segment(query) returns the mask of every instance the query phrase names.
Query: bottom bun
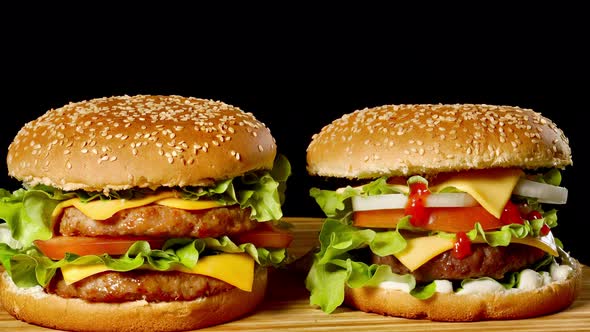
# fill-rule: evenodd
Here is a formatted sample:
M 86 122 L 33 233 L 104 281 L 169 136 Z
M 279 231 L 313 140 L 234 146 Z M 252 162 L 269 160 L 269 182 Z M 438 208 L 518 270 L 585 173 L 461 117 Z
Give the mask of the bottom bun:
M 420 300 L 404 292 L 390 289 L 365 287 L 361 288 L 346 288 L 345 303 L 349 306 L 363 311 L 376 313 L 384 315 L 418 319 L 422 318 L 437 321 L 472 321 L 528 318 L 548 314 L 562 310 L 571 305 L 581 290 L 582 284 L 582 267 L 575 259 L 569 258 L 573 269 L 572 275 L 567 280 L 553 282 L 540 288 L 528 291 L 520 290 L 511 290 L 499 293 L 466 294 L 462 295 L 451 293 L 436 293 L 430 298 L 426 300 Z
M 68 299 L 46 293 L 40 286 L 24 289 L 16 286 L 5 271 L 0 277 L 0 301 L 6 311 L 17 319 L 38 325 L 56 329 L 80 331 L 176 331 L 196 329 L 231 321 L 252 311 L 264 299 L 267 283 L 267 268 L 257 267 L 255 274 L 252 292 L 247 292 L 236 288 L 216 295 L 190 301 L 166 302 L 152 303 L 144 301 L 138 301 L 119 303 L 94 303 L 72 298 Z

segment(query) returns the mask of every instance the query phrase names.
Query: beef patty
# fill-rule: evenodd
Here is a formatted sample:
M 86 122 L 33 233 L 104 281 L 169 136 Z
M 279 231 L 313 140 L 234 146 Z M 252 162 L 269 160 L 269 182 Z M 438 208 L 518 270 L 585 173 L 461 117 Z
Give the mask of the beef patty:
M 87 236 L 91 237 L 104 236 L 146 236 L 162 238 L 185 237 L 201 238 L 208 237 L 217 237 L 223 235 L 231 236 L 255 228 L 258 222 L 250 219 L 250 209 L 242 209 L 237 205 L 233 206 L 191 211 L 154 204 L 135 208 L 126 209 L 118 212 L 110 218 L 103 220 L 93 220 L 74 207 L 69 207 L 64 210 L 59 227 L 59 234 L 66 236 Z
M 175 271 L 165 272 L 142 270 L 135 270 L 127 272 L 105 272 L 85 278 L 68 286 L 63 279 L 61 273 L 57 273 L 46 288 L 47 292 L 66 298 L 80 298 L 92 302 L 120 302 L 140 300 L 145 300 L 149 302 L 178 301 L 187 301 L 196 299 L 200 297 L 211 296 L 234 288 L 234 286 L 217 279 L 201 275 L 184 273 Z
M 506 273 L 520 270 L 534 263 L 542 258 L 545 254 L 542 250 L 529 246 L 518 244 L 511 244 L 505 247 L 502 246 L 494 247 L 484 244 L 474 244 L 472 247 L 472 254 L 462 259 L 455 258 L 450 251 L 445 252 L 437 256 L 426 263 L 411 273 L 394 255 L 382 257 L 372 254 L 372 263 L 378 264 L 389 265 L 394 273 L 401 274 L 405 274 L 412 273 L 418 282 L 427 282 L 438 279 L 455 280 L 460 280 L 468 278 L 474 278 L 487 276 L 492 278 L 499 279 L 503 278 Z

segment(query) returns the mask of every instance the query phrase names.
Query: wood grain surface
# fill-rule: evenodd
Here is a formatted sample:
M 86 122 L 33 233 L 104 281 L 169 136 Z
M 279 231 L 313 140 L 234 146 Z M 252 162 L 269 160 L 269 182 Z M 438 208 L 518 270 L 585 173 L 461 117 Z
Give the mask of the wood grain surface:
M 266 299 L 254 313 L 235 321 L 203 329 L 201 331 L 341 331 L 349 330 L 354 331 L 497 331 L 509 332 L 513 330 L 519 332 L 530 331 L 590 331 L 590 268 L 585 265 L 582 293 L 569 309 L 547 316 L 521 320 L 488 321 L 468 323 L 453 323 L 435 322 L 388 317 L 356 311 L 342 307 L 329 315 L 316 308 L 309 305 L 308 292 L 304 286 L 305 270 L 304 256 L 317 242 L 317 233 L 321 224 L 321 219 L 309 218 L 284 218 L 294 225 L 295 237 L 291 251 L 295 256 L 304 258 L 288 270 L 273 270 L 270 275 L 270 282 Z M 16 320 L 2 310 L 0 314 L 0 331 L 51 331 L 51 330 L 27 324 Z

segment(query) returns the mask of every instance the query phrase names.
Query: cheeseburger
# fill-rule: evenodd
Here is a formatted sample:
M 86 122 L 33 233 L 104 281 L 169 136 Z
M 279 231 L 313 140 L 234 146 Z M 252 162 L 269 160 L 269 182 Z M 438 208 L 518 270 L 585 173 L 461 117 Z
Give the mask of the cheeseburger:
M 573 302 L 581 287 L 581 265 L 566 253 L 551 231 L 557 224 L 556 208 L 567 201 L 567 189 L 560 186 L 561 170 L 572 162 L 568 139 L 552 121 L 531 110 L 516 107 L 481 105 L 388 105 L 355 111 L 332 122 L 314 136 L 307 150 L 307 168 L 310 174 L 325 179 L 339 178 L 340 184 L 329 188 L 312 188 L 310 192 L 327 216 L 319 235 L 320 245 L 305 283 L 311 294 L 310 303 L 329 313 L 342 304 L 365 311 L 394 316 L 442 321 L 466 321 L 527 318 L 562 310 Z
M 103 98 L 73 103 L 49 111 L 20 130 L 9 147 L 7 158 L 9 175 L 23 182 L 23 188 L 12 192 L 0 190 L 0 218 L 6 222 L 1 225 L 0 262 L 5 270 L 0 277 L 0 300 L 5 310 L 18 319 L 37 325 L 66 330 L 95 331 L 165 331 L 194 329 L 230 321 L 253 311 L 265 295 L 268 268 L 281 266 L 287 258 L 286 250 L 292 238 L 279 222 L 285 184 L 290 172 L 289 161 L 277 154 L 275 141 L 268 128 L 251 114 L 222 102 L 177 96 L 155 96 L 140 95 Z

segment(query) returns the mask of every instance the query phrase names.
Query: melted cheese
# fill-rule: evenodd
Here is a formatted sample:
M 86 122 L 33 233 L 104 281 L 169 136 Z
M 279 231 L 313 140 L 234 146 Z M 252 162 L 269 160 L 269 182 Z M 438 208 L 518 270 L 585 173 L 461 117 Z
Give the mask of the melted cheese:
M 407 245 L 404 250 L 394 255 L 399 261 L 411 271 L 414 271 L 436 256 L 446 251 L 451 250 L 454 246 L 454 239 L 450 238 L 443 238 L 435 235 L 430 236 L 407 239 Z M 521 239 L 517 238 L 512 238 L 510 243 L 518 243 L 538 248 L 554 256 L 558 256 L 557 249 L 552 233 L 551 232 L 547 235 L 539 238 L 527 237 Z M 471 243 L 486 243 L 483 239 L 478 237 Z
M 224 204 L 216 201 L 209 201 L 205 200 L 201 201 L 201 200 L 196 201 L 179 199 L 180 198 L 165 198 L 155 202 L 155 204 L 186 210 L 199 210 L 213 208 L 217 207 L 224 206 Z
M 215 207 L 223 206 L 223 203 L 212 201 L 192 201 L 176 198 L 176 193 L 172 191 L 168 191 L 138 199 L 128 200 L 124 199 L 98 200 L 84 203 L 79 198 L 75 198 L 61 202 L 56 206 L 52 214 L 52 225 L 61 214 L 64 208 L 73 206 L 90 218 L 96 220 L 104 220 L 109 218 L 121 210 L 143 206 L 154 203 L 175 208 L 187 210 L 194 210 L 207 209 Z
M 252 289 L 254 274 L 254 261 L 252 257 L 247 254 L 229 254 L 224 253 L 212 256 L 207 256 L 200 258 L 198 262 L 192 270 L 181 266 L 172 268 L 171 270 L 212 277 L 223 281 L 245 291 L 251 291 Z M 62 267 L 61 270 L 64 280 L 68 285 L 93 275 L 103 272 L 113 270 L 102 264 L 97 264 L 93 265 L 84 265 L 82 266 L 70 265 Z
M 447 187 L 454 187 L 462 191 L 469 193 L 483 207 L 494 216 L 499 219 L 520 177 L 524 173 L 519 169 L 499 169 L 480 170 L 461 172 L 448 179 L 429 188 L 433 192 L 437 192 Z

